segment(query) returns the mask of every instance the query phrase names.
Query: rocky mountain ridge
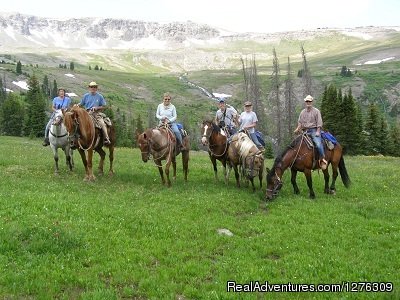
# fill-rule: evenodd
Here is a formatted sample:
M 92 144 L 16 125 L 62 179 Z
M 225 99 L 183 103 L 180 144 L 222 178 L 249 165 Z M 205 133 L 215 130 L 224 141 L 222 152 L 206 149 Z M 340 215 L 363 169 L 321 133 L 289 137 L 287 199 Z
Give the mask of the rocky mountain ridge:
M 225 42 L 240 41 L 254 41 L 262 43 L 277 43 L 282 40 L 307 40 L 322 36 L 328 36 L 341 33 L 366 39 L 378 38 L 399 30 L 400 28 L 367 27 L 346 29 L 332 28 L 319 28 L 309 31 L 301 31 L 270 33 L 236 33 L 214 28 L 206 24 L 199 24 L 189 21 L 181 23 L 175 22 L 163 24 L 155 22 L 148 22 L 124 19 L 76 18 L 62 20 L 58 19 L 24 15 L 18 13 L 12 14 L 0 13 L 0 47 L 5 49 L 26 47 L 31 48 L 46 47 L 50 48 L 79 49 L 151 49 L 168 50 L 185 47 L 215 47 Z

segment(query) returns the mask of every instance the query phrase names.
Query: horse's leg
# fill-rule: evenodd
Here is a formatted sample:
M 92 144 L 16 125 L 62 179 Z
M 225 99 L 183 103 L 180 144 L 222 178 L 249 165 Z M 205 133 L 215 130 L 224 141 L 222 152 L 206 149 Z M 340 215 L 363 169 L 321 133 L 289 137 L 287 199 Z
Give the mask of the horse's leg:
M 224 179 L 226 186 L 228 183 L 228 179 L 227 166 L 227 162 L 226 158 L 222 159 L 221 162 L 223 167 L 223 171 Z
M 215 180 L 216 181 L 218 181 L 217 167 L 216 158 L 217 157 L 215 157 L 210 154 L 210 159 L 212 163 L 214 172 Z
M 99 163 L 98 170 L 100 176 L 103 176 L 104 172 L 103 170 L 104 168 L 104 163 L 106 154 L 104 150 L 103 151 L 102 147 L 100 147 L 96 149 L 96 152 L 100 155 L 100 159 Z
M 110 160 L 109 176 L 115 175 L 114 174 L 113 166 L 114 154 L 114 147 L 115 146 L 111 145 L 109 147 L 109 162 Z
M 87 160 L 85 151 L 83 149 L 79 148 L 78 148 L 78 150 L 82 160 L 82 162 L 85 168 L 85 176 L 84 181 L 90 180 L 89 179 L 89 173 Z
M 59 173 L 58 159 L 59 160 L 58 154 L 58 150 L 56 146 L 51 145 L 53 151 L 53 155 L 55 163 L 55 172 L 54 170 L 55 175 L 58 175 Z
M 254 178 L 252 178 L 254 177 L 250 178 L 250 180 L 252 187 L 253 192 L 255 192 Z
M 176 156 L 174 155 L 172 155 L 172 159 L 173 175 L 173 180 L 176 181 Z
M 311 199 L 315 199 L 315 195 L 312 184 L 312 180 L 311 169 L 306 169 L 305 168 L 304 173 L 306 177 L 307 183 L 309 190 L 309 196 Z
M 297 174 L 297 170 L 293 169 L 291 169 L 291 182 L 294 190 L 294 194 L 299 194 L 300 192 L 300 191 L 297 184 L 296 178 Z
M 325 182 L 324 189 L 324 193 L 328 194 L 330 193 L 329 184 L 329 179 L 330 177 L 329 172 L 327 167 L 324 171 L 323 169 L 324 179 L 324 184 Z
M 184 177 L 185 182 L 187 181 L 188 171 L 189 155 L 189 151 L 183 151 L 182 154 L 182 161 Z
M 88 155 L 87 159 L 88 173 L 88 180 L 90 181 L 94 181 L 96 179 L 93 173 L 93 149 L 90 149 L 87 151 Z
M 235 164 L 233 164 L 234 171 L 235 173 L 236 185 L 239 189 L 240 188 L 240 184 L 238 166 Z
M 259 175 L 260 189 L 262 189 L 262 185 L 263 175 L 264 164 L 263 163 L 259 171 Z
M 63 149 L 66 156 L 66 163 L 70 171 L 72 171 L 73 165 L 72 167 L 70 152 L 69 146 L 68 145 L 63 148 L 65 149 Z
M 158 168 L 162 182 L 163 185 L 165 185 L 165 179 L 163 170 L 162 165 L 162 163 L 160 159 L 156 159 L 158 160 L 154 160 L 155 163 Z
M 169 173 L 170 166 L 172 162 L 172 157 L 168 158 L 170 159 L 167 158 L 167 161 L 165 166 L 165 170 L 167 185 L 167 187 L 171 187 L 171 183 Z M 171 156 L 174 155 L 172 151 L 170 154 Z
M 336 192 L 335 183 L 338 176 L 338 164 L 339 163 L 331 161 L 332 171 L 332 180 L 330 188 L 330 192 L 331 194 L 335 194 Z

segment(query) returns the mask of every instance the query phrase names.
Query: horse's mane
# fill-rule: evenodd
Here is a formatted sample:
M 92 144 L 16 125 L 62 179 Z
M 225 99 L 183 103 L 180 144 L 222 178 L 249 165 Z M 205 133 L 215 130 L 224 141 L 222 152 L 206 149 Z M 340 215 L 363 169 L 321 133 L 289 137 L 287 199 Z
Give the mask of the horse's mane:
M 298 136 L 294 138 L 288 146 L 275 158 L 273 166 L 267 175 L 267 181 L 271 179 L 275 174 L 276 168 L 282 161 L 285 154 L 291 149 L 292 149 L 298 144 L 302 137 L 303 136 L 299 135 Z
M 238 139 L 237 143 L 239 144 L 239 151 L 240 157 L 246 157 L 250 154 L 252 154 L 259 151 L 258 150 L 252 140 L 245 134 L 246 133 L 241 132 L 239 133 L 238 134 Z M 256 149 L 257 149 L 257 151 L 255 151 Z

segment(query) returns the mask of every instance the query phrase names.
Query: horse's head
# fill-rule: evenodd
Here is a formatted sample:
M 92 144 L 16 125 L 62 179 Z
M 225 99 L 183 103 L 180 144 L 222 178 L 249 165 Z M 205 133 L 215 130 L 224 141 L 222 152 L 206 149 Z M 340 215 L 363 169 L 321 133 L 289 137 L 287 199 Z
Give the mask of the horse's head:
M 273 168 L 270 170 L 266 167 L 267 175 L 266 180 L 267 184 L 266 193 L 266 199 L 270 200 L 277 196 L 283 184 L 282 179 L 282 172 L 281 168 L 274 164 Z
M 207 121 L 203 121 L 201 129 L 202 138 L 201 136 L 201 142 L 204 146 L 208 144 L 208 141 L 211 135 L 212 129 L 213 128 L 212 123 L 211 121 L 205 120 Z
M 264 165 L 264 156 L 262 152 L 258 152 L 255 154 L 246 156 L 244 160 L 245 172 L 246 177 L 249 179 L 253 178 L 257 176 L 262 172 Z
M 148 131 L 146 131 L 143 133 L 138 135 L 137 138 L 137 143 L 139 146 L 141 152 L 142 160 L 143 162 L 147 162 L 149 160 L 151 152 L 151 136 Z
M 64 116 L 63 115 L 63 111 L 60 109 L 59 109 L 55 111 L 54 114 L 53 118 L 52 125 L 56 125 L 57 126 L 61 124 L 63 120 Z

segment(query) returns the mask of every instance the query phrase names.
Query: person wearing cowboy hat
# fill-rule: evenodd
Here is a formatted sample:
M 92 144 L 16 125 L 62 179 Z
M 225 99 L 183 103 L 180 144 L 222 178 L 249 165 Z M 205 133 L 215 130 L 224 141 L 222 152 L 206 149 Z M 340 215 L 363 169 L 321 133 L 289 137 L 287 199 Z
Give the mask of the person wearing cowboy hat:
M 240 130 L 246 130 L 249 136 L 254 143 L 261 151 L 265 150 L 261 143 L 259 142 L 255 132 L 255 128 L 257 124 L 258 120 L 256 113 L 252 110 L 252 104 L 249 100 L 244 103 L 244 107 L 245 111 L 240 114 L 239 120 L 240 126 Z
M 106 109 L 106 102 L 102 94 L 97 91 L 98 86 L 96 82 L 93 81 L 88 84 L 89 92 L 84 95 L 80 102 L 77 106 L 82 106 L 88 111 L 93 114 L 96 120 L 102 129 L 104 142 L 103 140 L 103 145 L 110 145 L 111 143 L 108 134 L 107 127 L 103 119 L 102 114 L 98 114 Z
M 306 108 L 301 111 L 298 121 L 298 125 L 294 132 L 294 133 L 298 133 L 302 130 L 306 131 L 311 137 L 319 153 L 320 157 L 320 166 L 323 171 L 327 168 L 327 162 L 325 158 L 325 154 L 324 149 L 322 143 L 321 135 L 321 131 L 323 123 L 320 111 L 317 108 L 313 107 L 313 97 L 309 94 L 304 100 Z

